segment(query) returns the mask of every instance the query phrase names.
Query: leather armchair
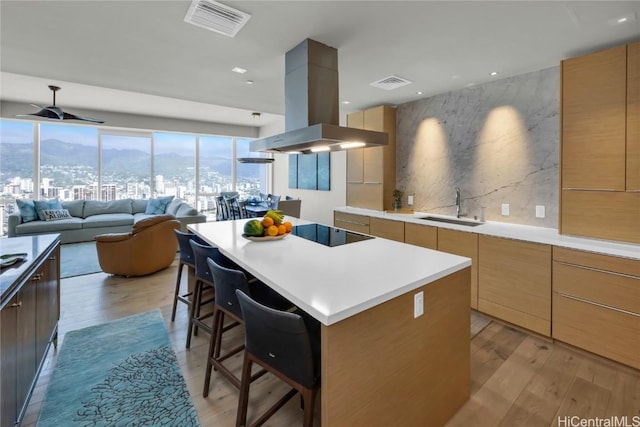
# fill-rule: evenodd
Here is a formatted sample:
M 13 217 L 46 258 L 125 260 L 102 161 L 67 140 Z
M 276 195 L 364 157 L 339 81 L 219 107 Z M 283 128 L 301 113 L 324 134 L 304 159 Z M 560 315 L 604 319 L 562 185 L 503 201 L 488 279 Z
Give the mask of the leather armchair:
M 158 215 L 138 221 L 129 233 L 117 233 L 105 234 L 96 236 L 96 245 L 100 266 L 105 273 L 126 276 L 139 276 L 151 274 L 168 267 L 176 257 L 178 245 L 174 230 L 180 229 L 180 222 L 172 215 Z

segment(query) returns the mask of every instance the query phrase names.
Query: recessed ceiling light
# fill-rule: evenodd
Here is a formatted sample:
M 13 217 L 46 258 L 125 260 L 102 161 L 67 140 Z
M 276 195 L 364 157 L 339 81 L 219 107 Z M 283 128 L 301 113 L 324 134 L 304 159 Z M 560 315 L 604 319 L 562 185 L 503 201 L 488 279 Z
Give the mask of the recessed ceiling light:
M 242 74 L 246 73 L 249 70 L 239 67 L 234 67 L 232 70 L 232 71 L 237 73 Z
M 343 103 L 341 104 L 343 104 L 347 105 L 351 103 L 350 101 L 346 100 L 341 102 Z
M 424 93 L 421 91 L 416 92 L 417 95 L 421 95 Z
M 609 20 L 608 23 L 611 26 L 619 25 L 634 21 L 636 20 L 636 14 L 634 13 L 629 13 L 629 14 L 617 17 Z
M 497 71 L 494 71 L 490 73 L 491 76 L 495 76 L 499 74 L 498 73 Z
M 451 78 L 453 79 L 457 79 L 460 77 L 457 75 L 452 75 Z
M 249 85 L 253 85 L 254 83 L 254 81 L 252 80 L 246 80 L 246 81 L 245 83 Z

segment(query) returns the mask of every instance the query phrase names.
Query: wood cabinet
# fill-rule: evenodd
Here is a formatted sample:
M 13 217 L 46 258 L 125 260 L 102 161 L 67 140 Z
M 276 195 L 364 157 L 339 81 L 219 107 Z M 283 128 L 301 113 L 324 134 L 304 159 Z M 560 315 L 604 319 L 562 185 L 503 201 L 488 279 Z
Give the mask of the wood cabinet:
M 389 139 L 389 145 L 382 147 L 375 147 L 347 150 L 347 205 L 357 207 L 381 210 L 392 208 L 393 202 L 392 192 L 395 187 L 396 157 L 395 152 L 396 110 L 388 106 L 380 106 L 374 108 L 349 114 L 347 118 L 347 126 L 357 128 L 388 133 Z
M 370 223 L 370 217 L 368 216 L 346 213 L 334 211 L 334 226 L 340 228 L 360 233 L 369 234 L 370 232 L 369 221 Z
M 627 120 L 626 171 L 626 191 L 640 191 L 640 42 L 636 42 L 627 46 Z
M 436 227 L 406 222 L 405 225 L 405 243 L 407 243 L 435 250 L 438 249 L 438 228 Z
M 640 228 L 634 226 L 640 214 L 640 129 L 640 41 L 561 62 L 561 180 L 560 233 L 636 243 L 640 243 Z
M 402 221 L 397 221 L 372 217 L 369 220 L 370 233 L 371 235 L 401 242 L 405 242 L 405 223 Z
M 478 275 L 478 310 L 546 336 L 551 336 L 551 246 L 547 245 L 480 235 L 478 249 L 479 266 Z
M 440 251 L 467 257 L 472 259 L 471 272 L 471 281 L 470 304 L 471 308 L 478 309 L 478 263 L 479 259 L 478 254 L 478 235 L 475 233 L 465 232 L 442 228 L 438 228 L 437 249 Z
M 50 343 L 57 341 L 57 323 L 59 316 L 59 234 L 38 236 L 11 238 L 3 241 L 3 249 L 13 253 L 25 252 L 29 254 L 28 259 L 14 271 L 3 273 L 1 309 L 0 314 L 1 325 L 0 368 L 1 406 L 0 427 L 15 426 L 22 418 Z
M 636 368 L 640 368 L 640 261 L 620 258 L 557 247 L 553 248 L 553 338 L 604 356 Z

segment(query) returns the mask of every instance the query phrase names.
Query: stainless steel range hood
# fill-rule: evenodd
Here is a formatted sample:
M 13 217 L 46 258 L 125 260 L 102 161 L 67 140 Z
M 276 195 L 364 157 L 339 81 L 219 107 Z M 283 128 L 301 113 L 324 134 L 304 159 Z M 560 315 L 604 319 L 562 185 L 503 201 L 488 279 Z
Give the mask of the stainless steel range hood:
M 285 54 L 285 133 L 251 141 L 250 151 L 305 154 L 321 151 L 333 151 L 359 147 L 383 146 L 388 144 L 388 137 L 387 133 L 344 127 L 339 126 L 338 56 L 336 49 L 310 39 L 306 39 Z

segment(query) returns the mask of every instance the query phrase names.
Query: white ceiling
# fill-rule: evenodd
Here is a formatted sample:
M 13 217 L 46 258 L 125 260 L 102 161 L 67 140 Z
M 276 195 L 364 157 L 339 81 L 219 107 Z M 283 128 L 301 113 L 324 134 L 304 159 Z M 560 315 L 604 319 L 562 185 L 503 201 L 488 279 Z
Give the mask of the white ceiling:
M 308 37 L 339 49 L 340 100 L 352 102 L 341 106 L 341 114 L 381 104 L 397 104 L 489 81 L 559 65 L 560 60 L 640 38 L 640 1 L 225 1 L 220 1 L 253 16 L 233 39 L 183 22 L 191 0 L 67 1 L 0 0 L 0 100 L 51 105 L 50 83 L 63 86 L 57 97 L 57 105 L 73 113 L 73 107 L 261 126 L 284 115 L 284 53 Z M 392 74 L 411 80 L 413 84 L 389 92 L 368 85 Z M 249 70 L 244 76 L 230 71 L 236 65 Z M 264 113 L 258 124 L 251 115 L 253 111 Z M 630 22 L 614 25 L 621 16 L 630 16 Z M 25 114 L 37 109 L 25 104 Z M 500 72 L 495 78 L 489 75 L 493 70 Z

